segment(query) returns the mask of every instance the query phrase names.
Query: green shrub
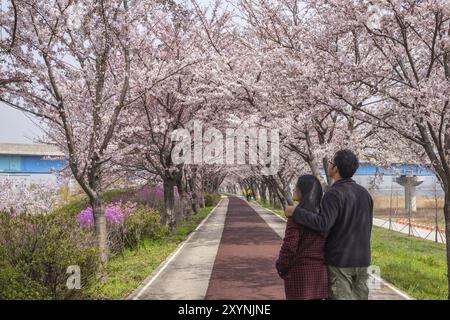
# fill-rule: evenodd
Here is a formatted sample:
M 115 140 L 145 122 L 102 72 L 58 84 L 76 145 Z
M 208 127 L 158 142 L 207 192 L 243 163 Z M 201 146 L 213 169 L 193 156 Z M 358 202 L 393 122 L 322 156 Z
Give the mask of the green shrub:
M 159 239 L 168 234 L 167 226 L 161 225 L 160 220 L 160 213 L 146 206 L 141 206 L 137 208 L 126 218 L 124 222 L 126 233 L 126 245 L 131 248 L 137 247 L 144 238 L 152 239 L 154 240 Z
M 113 190 L 108 190 L 103 193 L 102 196 L 102 200 L 106 203 L 122 201 L 122 202 L 131 201 L 132 201 L 134 196 L 136 192 L 136 190 L 132 189 L 111 189 Z
M 4 257 L 0 257 L 0 299 L 4 300 L 5 299 L 22 299 L 42 299 L 47 298 L 41 294 L 47 290 L 43 286 L 26 275 L 20 272 L 20 271 L 5 260 Z
M 95 240 L 92 233 L 80 228 L 74 218 L 58 214 L 39 215 L 21 214 L 13 216 L 9 213 L 0 213 L 0 299 L 72 299 L 83 298 L 94 280 L 98 268 Z M 78 265 L 81 270 L 81 290 L 70 290 L 65 286 L 68 278 L 67 268 L 72 265 Z
M 214 193 L 205 193 L 204 196 L 205 202 L 205 206 L 208 207 L 214 206 L 219 202 L 221 198 L 220 194 Z
M 59 207 L 54 210 L 54 214 L 62 215 L 66 215 L 70 217 L 74 217 L 82 210 L 86 209 L 89 205 L 87 198 L 82 198 L 84 199 L 76 199 L 72 200 L 65 204 Z
M 152 208 L 145 206 L 139 206 L 128 213 L 126 213 L 122 222 L 114 224 L 108 224 L 108 239 L 109 247 L 112 253 L 120 253 L 126 248 L 135 249 L 133 248 L 138 248 L 142 240 L 146 239 L 157 240 L 168 234 L 168 228 L 160 223 L 160 213 Z

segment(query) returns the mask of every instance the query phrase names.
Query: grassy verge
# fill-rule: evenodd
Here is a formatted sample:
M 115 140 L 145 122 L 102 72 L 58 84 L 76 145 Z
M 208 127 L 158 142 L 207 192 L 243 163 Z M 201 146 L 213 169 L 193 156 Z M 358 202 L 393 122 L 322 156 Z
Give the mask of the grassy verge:
M 432 300 L 441 299 L 447 299 L 447 280 L 446 251 L 445 244 L 440 244 L 427 240 L 408 236 L 408 235 L 378 227 L 374 227 L 372 234 L 372 264 L 380 267 L 382 277 L 412 297 L 418 299 L 428 299 Z M 258 202 L 261 206 L 271 210 L 283 217 L 285 217 L 283 210 L 275 208 L 258 200 Z
M 411 296 L 417 299 L 447 299 L 446 258 L 445 245 L 422 239 L 413 237 L 397 232 L 388 230 L 378 227 L 374 227 L 372 237 L 372 264 L 380 266 L 381 276 L 388 281 Z
M 268 209 L 275 212 L 275 213 L 284 218 L 286 218 L 285 214 L 283 210 L 284 209 L 279 209 L 275 208 L 269 204 L 268 203 L 264 203 L 262 200 L 258 200 L 257 203 L 264 208 Z
M 175 234 L 159 240 L 152 240 L 146 239 L 137 250 L 125 250 L 122 255 L 117 255 L 111 258 L 108 267 L 109 276 L 108 281 L 104 284 L 99 284 L 92 288 L 92 299 L 124 299 L 137 287 L 143 282 L 145 278 L 149 275 L 173 252 L 180 242 L 184 240 L 211 211 L 214 207 L 207 207 L 202 209 L 188 220 L 179 225 Z

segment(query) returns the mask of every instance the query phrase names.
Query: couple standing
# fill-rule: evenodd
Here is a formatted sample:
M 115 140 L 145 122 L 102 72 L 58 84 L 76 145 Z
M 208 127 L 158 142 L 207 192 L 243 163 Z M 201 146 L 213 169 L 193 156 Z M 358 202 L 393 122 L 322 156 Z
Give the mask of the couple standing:
M 294 190 L 294 197 L 299 203 L 296 207 L 292 206 L 286 208 L 285 213 L 288 218 L 285 235 L 276 266 L 279 276 L 284 279 L 286 296 L 287 300 L 298 299 L 304 300 L 317 299 L 353 299 L 364 300 L 368 299 L 369 291 L 367 284 L 368 275 L 367 268 L 370 264 L 370 242 L 373 212 L 373 201 L 367 190 L 351 179 L 360 165 L 357 157 L 351 150 L 340 150 L 334 156 L 333 161 L 329 162 L 327 172 L 334 182 L 322 197 L 322 187 L 318 179 L 311 175 L 300 176 Z

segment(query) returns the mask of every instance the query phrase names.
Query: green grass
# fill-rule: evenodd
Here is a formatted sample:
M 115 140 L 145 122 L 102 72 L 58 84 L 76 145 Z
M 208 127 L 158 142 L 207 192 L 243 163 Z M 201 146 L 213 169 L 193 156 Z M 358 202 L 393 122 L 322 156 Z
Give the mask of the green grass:
M 159 240 L 151 240 L 147 239 L 140 245 L 139 249 L 131 250 L 125 250 L 122 255 L 117 255 L 111 258 L 108 267 L 108 279 L 106 283 L 97 285 L 91 289 L 91 295 L 93 299 L 124 299 L 135 289 L 174 251 L 181 241 L 185 240 L 187 237 L 209 213 L 214 207 L 207 207 L 202 209 L 188 220 L 179 225 L 176 234 L 169 236 Z
M 268 209 L 275 212 L 275 213 L 284 218 L 286 218 L 285 214 L 283 210 L 284 209 L 279 209 L 275 208 L 269 204 L 268 203 L 264 203 L 263 201 L 259 199 L 257 202 L 258 204 L 264 208 Z
M 391 231 L 374 226 L 372 236 L 372 264 L 380 267 L 381 277 L 385 279 L 414 298 L 419 299 L 447 299 L 447 282 L 446 249 L 444 244 L 435 243 L 431 241 L 413 237 L 397 232 Z
M 446 252 L 445 244 L 436 243 L 431 241 L 414 237 L 409 237 L 408 235 L 378 227 L 373 227 L 371 244 L 372 252 L 372 265 L 376 265 L 380 267 L 381 277 L 389 282 L 415 299 L 424 299 L 428 300 L 447 299 L 447 275 Z M 259 200 L 258 203 L 263 207 L 271 210 L 283 217 L 285 217 L 283 210 L 275 208 Z

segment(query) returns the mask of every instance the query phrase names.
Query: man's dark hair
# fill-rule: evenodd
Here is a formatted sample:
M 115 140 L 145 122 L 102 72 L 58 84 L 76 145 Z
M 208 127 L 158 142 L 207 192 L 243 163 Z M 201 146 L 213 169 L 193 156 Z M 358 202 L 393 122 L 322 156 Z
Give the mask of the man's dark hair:
M 334 164 L 338 169 L 339 173 L 342 178 L 351 178 L 359 167 L 359 161 L 357 157 L 351 150 L 347 149 L 343 149 L 336 152 L 334 156 Z

